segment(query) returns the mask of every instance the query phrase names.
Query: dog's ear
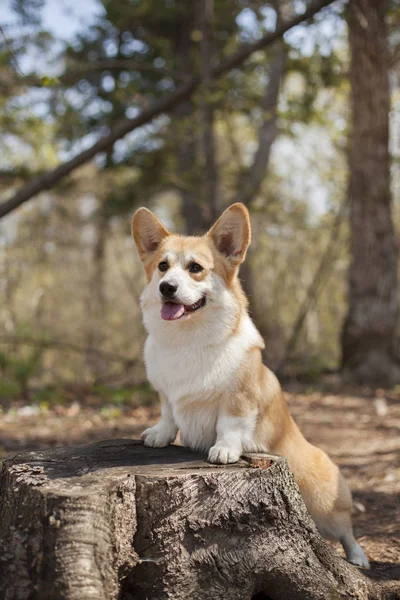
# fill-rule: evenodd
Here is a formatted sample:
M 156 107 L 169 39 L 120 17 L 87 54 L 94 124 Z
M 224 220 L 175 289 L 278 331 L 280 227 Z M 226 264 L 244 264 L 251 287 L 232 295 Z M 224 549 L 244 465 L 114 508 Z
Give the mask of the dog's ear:
M 249 244 L 251 240 L 251 230 L 249 214 L 247 209 L 242 203 L 236 203 L 227 208 L 207 234 L 211 237 L 218 251 L 224 255 L 234 267 L 244 261 Z
M 141 260 L 144 261 L 146 257 L 157 249 L 164 238 L 170 235 L 170 234 L 152 212 L 146 208 L 142 207 L 135 212 L 132 223 L 132 235 L 139 253 Z

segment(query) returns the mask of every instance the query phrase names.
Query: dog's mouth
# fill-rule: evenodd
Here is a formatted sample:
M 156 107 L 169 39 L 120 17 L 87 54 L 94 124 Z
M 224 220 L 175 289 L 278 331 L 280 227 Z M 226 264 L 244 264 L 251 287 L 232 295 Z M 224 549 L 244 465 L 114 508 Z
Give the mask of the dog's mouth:
M 170 301 L 164 302 L 161 309 L 161 318 L 164 320 L 176 320 L 181 318 L 185 315 L 192 313 L 204 307 L 206 303 L 206 297 L 204 296 L 192 305 L 186 305 Z

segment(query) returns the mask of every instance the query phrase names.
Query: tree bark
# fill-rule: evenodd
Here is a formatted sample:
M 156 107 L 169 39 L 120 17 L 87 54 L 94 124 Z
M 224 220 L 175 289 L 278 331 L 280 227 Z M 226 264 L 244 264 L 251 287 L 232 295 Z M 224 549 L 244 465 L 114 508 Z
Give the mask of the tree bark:
M 200 70 L 202 89 L 201 107 L 203 128 L 203 179 L 204 199 L 209 208 L 209 219 L 208 228 L 218 218 L 220 206 L 220 197 L 219 174 L 216 155 L 215 124 L 214 114 L 215 112 L 215 105 L 212 96 L 215 91 L 215 85 L 212 79 L 213 51 L 212 24 L 214 6 L 213 5 L 213 0 L 199 0 L 197 5 L 199 29 L 202 35 L 200 43 Z
M 385 599 L 380 584 L 373 584 L 325 544 L 308 514 L 285 459 L 266 455 L 247 455 L 237 464 L 222 467 L 205 463 L 202 455 L 178 446 L 161 449 L 147 449 L 140 442 L 129 440 L 110 440 L 82 447 L 53 449 L 17 455 L 5 461 L 0 488 L 0 599 L 5 600 L 145 600 L 210 600 L 249 600 L 262 591 L 270 600 Z
M 103 340 L 106 305 L 107 305 L 105 293 L 106 261 L 106 253 L 109 228 L 109 217 L 101 210 L 95 219 L 96 237 L 93 249 L 92 260 L 92 275 L 89 281 L 89 286 L 87 291 L 88 297 L 86 308 L 87 312 L 87 346 L 89 350 L 87 360 L 88 366 L 96 382 L 102 376 L 107 368 L 107 362 L 101 354 L 95 351 L 102 347 Z
M 89 148 L 52 170 L 39 175 L 30 181 L 16 192 L 12 197 L 0 204 L 0 218 L 5 216 L 42 191 L 50 189 L 74 170 L 92 159 L 96 154 L 109 150 L 117 140 L 122 138 L 130 132 L 149 122 L 159 115 L 170 112 L 181 102 L 190 96 L 199 86 L 201 80 L 192 78 L 190 81 L 178 87 L 172 92 L 145 109 L 136 117 L 121 120 L 106 136 L 101 138 Z M 272 44 L 280 38 L 290 29 L 310 18 L 323 8 L 331 4 L 335 0 L 313 0 L 304 12 L 283 23 L 273 32 L 268 32 L 253 44 L 245 44 L 229 57 L 218 64 L 212 71 L 212 76 L 217 78 L 244 63 L 251 54 Z
M 397 249 L 391 211 L 389 141 L 389 127 L 388 123 L 390 106 L 388 75 L 388 50 L 385 18 L 387 3 L 382 0 L 352 0 L 348 6 L 349 41 L 351 50 L 351 66 L 350 70 L 352 121 L 349 158 L 350 175 L 349 194 L 350 198 L 351 262 L 349 277 L 349 309 L 342 335 L 342 367 L 357 379 L 389 384 L 400 381 L 400 365 L 395 355 L 395 340 L 398 312 Z
M 258 134 L 258 144 L 253 161 L 246 174 L 239 182 L 237 195 L 233 201 L 244 203 L 248 208 L 259 191 L 263 181 L 267 174 L 272 147 L 278 134 L 277 119 L 277 109 L 279 98 L 279 94 L 284 77 L 286 52 L 283 44 L 281 41 L 277 46 L 269 71 L 269 78 L 261 104 L 263 118 Z M 271 331 L 265 309 L 257 305 L 256 283 L 252 265 L 252 256 L 254 252 L 254 248 L 250 246 L 246 263 L 241 264 L 240 277 L 249 302 L 249 311 L 263 338 L 268 339 Z M 267 346 L 263 353 L 265 361 L 274 366 L 272 357 L 268 356 Z
M 176 135 L 177 178 L 179 183 L 181 199 L 181 209 L 187 234 L 192 235 L 199 233 L 205 226 L 204 206 L 201 201 L 202 199 L 199 193 L 198 168 L 198 152 L 195 129 L 195 106 L 191 96 L 180 103 L 174 111 Z M 194 61 L 191 35 L 195 20 L 195 0 L 190 0 L 187 5 L 187 12 L 185 21 L 182 20 L 181 24 L 176 33 L 175 43 L 176 69 L 190 77 L 194 70 Z
M 272 59 L 269 71 L 269 79 L 260 106 L 263 116 L 258 135 L 258 145 L 253 162 L 245 176 L 240 179 L 239 186 L 239 190 L 234 201 L 244 203 L 247 207 L 257 194 L 266 175 L 268 168 L 271 150 L 278 134 L 277 119 L 277 109 L 280 89 L 284 78 L 286 53 L 283 42 L 278 44 Z

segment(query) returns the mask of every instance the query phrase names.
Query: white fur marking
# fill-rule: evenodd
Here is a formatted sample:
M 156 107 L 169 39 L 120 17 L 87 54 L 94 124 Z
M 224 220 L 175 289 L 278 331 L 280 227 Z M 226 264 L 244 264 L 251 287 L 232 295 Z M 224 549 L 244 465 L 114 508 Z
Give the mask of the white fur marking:
M 192 279 L 189 274 L 178 264 L 169 269 L 159 283 L 166 282 L 177 286 L 177 290 L 174 297 L 176 301 L 186 305 L 190 305 L 193 304 L 203 297 L 208 292 L 208 283 L 198 282 Z
M 236 417 L 224 414 L 219 417 L 217 423 L 217 439 L 216 444 L 209 450 L 208 460 L 213 463 L 219 463 L 224 464 L 236 462 L 239 460 L 244 448 L 248 449 L 252 449 L 253 443 L 253 438 L 257 415 L 257 411 L 253 410 L 250 414 L 244 417 Z
M 175 422 L 170 404 L 164 400 L 161 407 L 161 419 L 154 427 L 146 429 L 142 434 L 142 438 L 145 446 L 154 447 L 165 447 L 175 440 L 178 429 Z

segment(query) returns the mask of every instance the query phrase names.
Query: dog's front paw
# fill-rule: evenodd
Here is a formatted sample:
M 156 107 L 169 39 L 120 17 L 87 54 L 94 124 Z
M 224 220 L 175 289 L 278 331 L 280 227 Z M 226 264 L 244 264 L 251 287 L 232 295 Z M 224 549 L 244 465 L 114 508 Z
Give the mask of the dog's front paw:
M 238 461 L 241 455 L 241 450 L 234 447 L 217 443 L 209 450 L 208 461 L 215 464 L 223 464 L 234 463 Z
M 141 438 L 144 442 L 144 445 L 149 447 L 160 448 L 168 446 L 172 442 L 174 441 L 175 437 L 171 432 L 163 428 L 158 425 L 147 429 L 142 433 Z

